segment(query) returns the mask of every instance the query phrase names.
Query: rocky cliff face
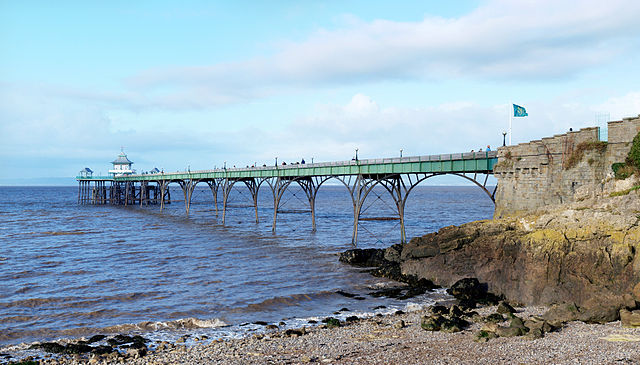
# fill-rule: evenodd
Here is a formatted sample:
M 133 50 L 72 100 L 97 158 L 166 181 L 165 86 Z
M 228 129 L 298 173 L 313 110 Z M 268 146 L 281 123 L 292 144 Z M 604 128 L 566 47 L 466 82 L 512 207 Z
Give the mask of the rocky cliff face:
M 559 302 L 571 302 L 580 306 L 597 304 L 621 306 L 634 300 L 640 302 L 640 292 L 633 298 L 631 294 L 640 280 L 640 190 L 631 189 L 640 184 L 639 180 L 631 178 L 623 182 L 609 181 L 600 197 L 583 199 L 573 204 L 549 208 L 533 215 L 474 222 L 458 226 L 446 227 L 437 232 L 413 239 L 402 248 L 400 256 L 394 260 L 400 264 L 402 274 L 428 279 L 439 285 L 449 286 L 461 278 L 474 277 L 487 284 L 490 291 L 525 304 L 549 304 Z M 609 196 L 617 191 L 619 196 Z

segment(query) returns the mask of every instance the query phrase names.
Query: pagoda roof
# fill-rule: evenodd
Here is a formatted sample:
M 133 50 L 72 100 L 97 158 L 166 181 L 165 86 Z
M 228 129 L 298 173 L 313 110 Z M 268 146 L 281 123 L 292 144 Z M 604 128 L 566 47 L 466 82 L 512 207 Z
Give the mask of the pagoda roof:
M 128 159 L 126 154 L 123 152 L 121 152 L 116 160 L 112 161 L 112 164 L 132 164 L 133 162 Z

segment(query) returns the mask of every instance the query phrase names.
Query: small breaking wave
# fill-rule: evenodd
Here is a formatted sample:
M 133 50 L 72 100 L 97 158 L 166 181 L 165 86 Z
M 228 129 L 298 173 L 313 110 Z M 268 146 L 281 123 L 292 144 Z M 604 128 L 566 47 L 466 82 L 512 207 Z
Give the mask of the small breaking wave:
M 102 328 L 105 332 L 118 333 L 140 331 L 149 332 L 163 330 L 179 330 L 205 328 L 217 328 L 229 326 L 229 325 L 219 318 L 207 319 L 201 319 L 191 317 L 168 321 L 145 321 L 137 323 L 123 324 Z

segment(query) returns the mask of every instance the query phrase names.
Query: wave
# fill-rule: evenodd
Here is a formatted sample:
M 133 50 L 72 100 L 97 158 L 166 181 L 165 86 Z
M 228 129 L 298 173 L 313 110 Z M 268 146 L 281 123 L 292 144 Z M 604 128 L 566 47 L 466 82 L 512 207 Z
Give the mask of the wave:
M 97 234 L 104 233 L 101 231 L 90 231 L 76 230 L 73 230 L 69 231 L 56 231 L 34 232 L 29 232 L 30 234 L 41 235 L 51 235 L 55 236 L 64 235 L 76 235 L 93 234 Z
M 137 323 L 131 323 L 123 324 L 102 328 L 103 331 L 113 333 L 118 333 L 140 331 L 149 332 L 163 330 L 179 330 L 205 328 L 219 328 L 228 326 L 228 324 L 219 318 L 207 319 L 200 319 L 198 318 L 190 317 L 169 321 L 145 321 Z
M 29 341 L 60 340 L 78 338 L 95 334 L 116 334 L 139 333 L 149 333 L 157 331 L 176 331 L 223 328 L 229 325 L 219 318 L 203 319 L 190 317 L 167 321 L 145 321 L 137 323 L 128 323 L 100 328 L 90 327 L 79 327 L 68 329 L 55 330 L 47 328 L 43 328 L 35 330 L 28 329 L 24 330 L 18 329 L 14 330 L 0 331 L 0 344 L 4 344 L 5 348 L 0 348 L 3 351 L 16 347 L 29 347 L 24 344 L 18 345 L 10 345 L 8 344 L 17 339 L 21 339 Z M 5 320 L 8 322 L 19 320 L 19 316 Z
M 229 311 L 230 312 L 262 312 L 280 308 L 284 306 L 295 306 L 305 302 L 317 301 L 321 299 L 337 295 L 332 291 L 322 291 L 314 293 L 309 293 L 295 294 L 287 296 L 274 297 L 264 300 L 261 302 L 248 304 L 244 307 L 236 308 Z
M 82 297 L 78 296 L 57 297 L 39 298 L 32 298 L 7 302 L 0 302 L 0 308 L 23 307 L 27 308 L 48 307 L 52 304 L 55 304 L 57 308 L 85 308 L 90 305 L 94 305 L 111 301 L 118 302 L 127 302 L 156 297 L 161 293 L 153 290 L 153 292 L 141 292 L 125 293 L 108 296 Z M 81 286 L 77 288 L 83 288 L 86 286 Z

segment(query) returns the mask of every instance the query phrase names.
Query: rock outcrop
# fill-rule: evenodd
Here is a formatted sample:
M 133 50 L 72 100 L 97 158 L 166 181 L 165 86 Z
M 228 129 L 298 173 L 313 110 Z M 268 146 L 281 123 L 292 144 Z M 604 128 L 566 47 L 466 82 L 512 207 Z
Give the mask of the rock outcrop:
M 430 280 L 439 285 L 450 286 L 461 278 L 478 278 L 481 283 L 486 283 L 488 291 L 513 301 L 529 304 L 573 303 L 580 308 L 576 317 L 589 322 L 604 322 L 617 319 L 619 308 L 634 308 L 640 300 L 640 256 L 640 192 L 632 189 L 624 194 L 612 194 L 567 205 L 553 207 L 533 215 L 473 222 L 458 226 L 445 227 L 437 232 L 414 238 L 402 248 L 400 255 L 401 274 Z M 611 182 L 611 190 L 622 184 Z M 639 185 L 637 180 L 630 185 Z

